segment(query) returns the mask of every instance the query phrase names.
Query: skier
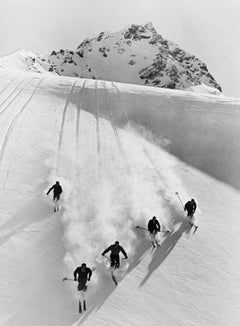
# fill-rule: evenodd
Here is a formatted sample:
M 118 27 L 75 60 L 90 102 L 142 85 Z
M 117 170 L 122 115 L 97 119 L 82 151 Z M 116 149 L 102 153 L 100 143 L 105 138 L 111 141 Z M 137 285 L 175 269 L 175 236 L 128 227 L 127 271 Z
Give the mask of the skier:
M 80 291 L 79 304 L 79 313 L 82 313 L 82 302 L 83 304 L 83 310 L 86 311 L 86 303 L 85 296 L 84 292 L 87 290 L 87 286 L 86 283 L 91 280 L 92 272 L 92 270 L 88 267 L 87 267 L 86 263 L 82 263 L 82 265 L 81 266 L 76 268 L 73 274 L 74 276 L 74 281 L 78 281 L 78 291 Z
M 157 242 L 156 237 L 157 233 L 161 231 L 161 227 L 159 222 L 155 216 L 153 216 L 153 218 L 149 220 L 148 225 L 148 230 L 150 233 L 152 244 L 154 248 L 156 244 L 157 245 L 159 245 L 158 240 Z
M 78 291 L 86 291 L 87 287 L 86 285 L 87 281 L 91 281 L 92 271 L 89 267 L 87 267 L 85 263 L 81 263 L 83 264 L 79 267 L 77 267 L 73 274 L 74 276 L 74 281 L 78 281 Z
M 191 199 L 191 201 L 189 201 L 185 204 L 184 209 L 186 212 L 187 210 L 187 216 L 189 217 L 189 221 L 190 225 L 195 227 L 194 233 L 195 233 L 198 227 L 198 225 L 196 223 L 196 219 L 194 218 L 194 214 L 196 210 L 197 206 L 197 205 L 194 199 Z
M 189 200 L 186 204 L 185 203 L 184 210 L 187 211 L 187 216 L 189 216 L 191 218 L 194 214 L 196 210 L 197 206 L 195 200 L 193 199 L 192 198 L 190 202 Z
M 119 245 L 119 241 L 116 241 L 115 243 L 111 245 L 106 249 L 103 251 L 102 256 L 104 256 L 107 252 L 111 251 L 110 257 L 111 263 L 111 267 L 114 268 L 118 268 L 120 265 L 120 259 L 119 254 L 121 251 L 126 260 L 128 258 L 127 254 L 123 248 L 123 247 Z
M 53 190 L 53 201 L 55 202 L 54 211 L 55 212 L 59 210 L 59 207 L 58 202 L 60 199 L 60 195 L 62 192 L 62 188 L 60 184 L 59 185 L 59 181 L 55 181 L 57 182 L 48 190 L 47 195 Z

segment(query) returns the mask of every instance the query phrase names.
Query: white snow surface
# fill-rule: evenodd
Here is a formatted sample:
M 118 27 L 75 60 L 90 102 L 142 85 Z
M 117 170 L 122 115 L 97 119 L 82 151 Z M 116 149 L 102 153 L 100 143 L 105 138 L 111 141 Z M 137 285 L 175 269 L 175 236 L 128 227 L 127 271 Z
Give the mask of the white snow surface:
M 0 76 L 0 182 L 1 186 L 0 249 L 0 326 L 65 326 L 69 325 L 104 326 L 108 325 L 133 326 L 157 325 L 170 326 L 240 326 L 240 252 L 239 248 L 240 210 L 240 100 L 185 91 L 181 91 L 95 80 L 56 76 L 1 69 Z M 96 269 L 86 291 L 87 311 L 78 315 L 78 294 L 75 282 L 62 281 L 63 277 L 72 277 L 73 270 L 83 262 Z M 109 270 L 102 258 L 101 252 L 117 239 L 127 252 L 129 259 L 123 260 L 117 275 L 120 284 L 116 287 L 112 281 Z M 171 230 L 168 235 L 161 233 L 159 240 L 162 245 L 153 252 L 147 232 L 136 229 L 136 224 L 145 227 L 153 215 L 157 216 L 164 230 Z M 183 203 L 194 197 L 198 205 L 196 218 L 199 228 L 194 235 L 175 192 L 180 194 Z M 46 191 L 57 179 L 63 185 L 63 192 L 59 212 L 54 213 L 50 194 L 46 197 Z

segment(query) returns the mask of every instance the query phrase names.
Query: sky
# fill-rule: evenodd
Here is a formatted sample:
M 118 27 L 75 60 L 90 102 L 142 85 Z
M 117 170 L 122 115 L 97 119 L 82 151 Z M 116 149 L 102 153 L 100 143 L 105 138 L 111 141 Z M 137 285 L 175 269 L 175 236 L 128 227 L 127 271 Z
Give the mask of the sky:
M 185 50 L 195 55 L 207 65 L 210 72 L 221 86 L 225 95 L 236 97 L 240 98 L 240 63 L 239 59 L 240 49 L 240 40 L 239 36 L 240 26 L 240 0 L 117 0 L 0 0 L 0 55 L 6 55 L 20 48 L 43 54 L 48 54 L 53 50 L 58 50 L 62 48 L 75 49 L 85 38 L 94 36 L 102 31 L 115 32 L 133 23 L 142 24 L 150 21 L 162 36 L 176 43 Z

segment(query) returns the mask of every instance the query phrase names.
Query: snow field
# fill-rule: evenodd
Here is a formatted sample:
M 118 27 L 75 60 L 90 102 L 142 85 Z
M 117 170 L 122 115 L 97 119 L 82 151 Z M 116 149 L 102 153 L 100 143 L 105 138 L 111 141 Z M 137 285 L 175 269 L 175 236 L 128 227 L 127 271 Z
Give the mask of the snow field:
M 0 79 L 0 180 L 1 184 L 0 251 L 1 304 L 0 317 L 1 325 L 111 325 L 113 321 L 117 325 L 238 325 L 240 320 L 238 310 L 239 298 L 239 256 L 237 231 L 240 222 L 236 217 L 239 210 L 239 143 L 239 102 L 235 100 L 191 93 L 101 81 L 61 77 L 49 77 L 3 70 Z M 83 262 L 97 268 L 89 285 L 87 296 L 88 311 L 80 317 L 77 313 L 77 294 L 75 282 L 61 282 L 64 276 L 71 276 L 76 266 Z M 128 253 L 129 261 L 122 261 L 122 269 L 118 273 L 119 285 L 116 289 L 100 253 L 115 240 L 119 240 Z M 145 231 L 135 229 L 136 225 L 146 226 L 148 219 L 154 215 L 158 216 L 163 228 L 172 230 L 168 236 L 160 234 L 161 247 L 152 252 L 149 239 Z M 199 205 L 197 215 L 200 229 L 193 235 L 176 195 L 177 190 L 184 202 L 194 197 Z M 59 213 L 54 214 L 50 196 L 45 195 L 48 187 L 57 180 L 61 182 L 64 190 Z

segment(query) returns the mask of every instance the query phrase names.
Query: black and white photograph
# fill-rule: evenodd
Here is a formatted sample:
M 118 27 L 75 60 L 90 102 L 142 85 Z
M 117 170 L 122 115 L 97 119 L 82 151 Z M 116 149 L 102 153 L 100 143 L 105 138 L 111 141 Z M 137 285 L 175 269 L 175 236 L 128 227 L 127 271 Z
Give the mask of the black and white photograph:
M 0 0 L 0 326 L 240 326 L 240 93 L 240 0 Z

